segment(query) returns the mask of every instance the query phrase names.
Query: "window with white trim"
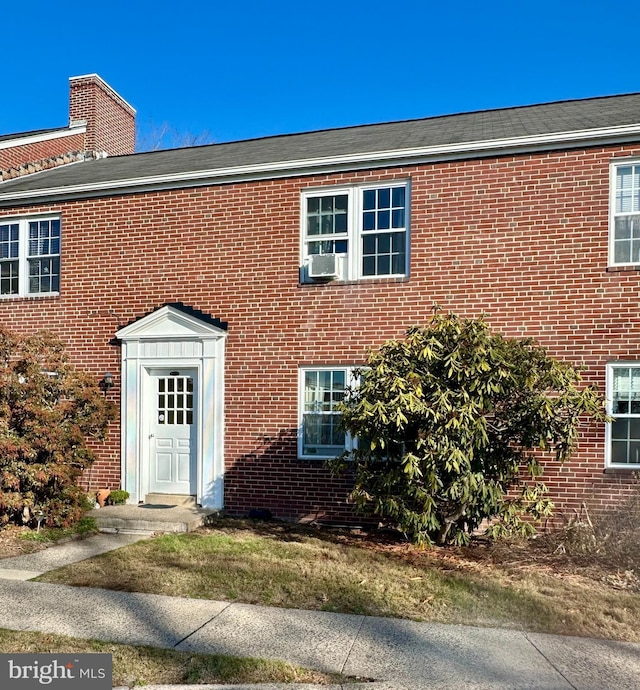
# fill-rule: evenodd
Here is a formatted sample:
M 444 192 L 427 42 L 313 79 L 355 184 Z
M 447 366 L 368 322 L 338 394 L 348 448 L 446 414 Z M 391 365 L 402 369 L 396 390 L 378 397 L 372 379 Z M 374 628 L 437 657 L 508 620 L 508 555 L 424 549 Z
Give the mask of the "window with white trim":
M 640 263 L 640 162 L 632 163 L 626 162 L 613 165 L 612 182 L 612 226 L 610 234 L 610 262 L 614 265 L 631 265 Z
M 302 251 L 303 281 L 326 278 L 354 279 L 380 277 L 402 277 L 408 274 L 409 247 L 408 236 L 409 208 L 409 185 L 407 181 L 395 182 L 380 182 L 373 185 L 332 188 L 305 191 L 302 195 Z M 315 259 L 325 255 L 327 259 Z M 316 270 L 321 265 L 323 270 Z
M 308 459 L 314 458 L 323 459 L 336 457 L 346 450 L 353 449 L 353 439 L 340 428 L 340 414 L 337 408 L 339 402 L 344 399 L 348 387 L 354 385 L 353 367 L 312 367 L 299 369 L 299 412 L 298 457 Z
M 11 296 L 26 296 L 58 293 L 60 288 L 60 254 L 61 226 L 60 219 L 56 217 L 40 217 L 5 220 L 0 220 L 0 297 Z
M 616 363 L 608 365 L 607 378 L 607 412 L 615 419 L 607 427 L 607 465 L 614 467 L 640 467 L 640 363 Z

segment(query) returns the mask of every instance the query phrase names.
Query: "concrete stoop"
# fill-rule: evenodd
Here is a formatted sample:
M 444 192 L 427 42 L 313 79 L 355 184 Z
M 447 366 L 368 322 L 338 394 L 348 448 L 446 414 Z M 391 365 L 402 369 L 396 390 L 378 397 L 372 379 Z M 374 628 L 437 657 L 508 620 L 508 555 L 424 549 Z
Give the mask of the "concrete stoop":
M 144 504 L 180 506 L 184 507 L 197 508 L 196 497 L 191 495 L 171 494 L 156 494 L 152 493 L 145 496 Z
M 125 505 L 107 506 L 90 511 L 89 516 L 93 518 L 100 532 L 117 533 L 182 533 L 192 531 L 205 524 L 208 517 L 217 512 L 213 510 L 200 508 L 195 505 L 195 501 L 188 501 L 183 504 L 173 501 L 173 498 L 186 499 L 191 497 L 158 496 L 147 496 L 154 501 L 136 505 Z

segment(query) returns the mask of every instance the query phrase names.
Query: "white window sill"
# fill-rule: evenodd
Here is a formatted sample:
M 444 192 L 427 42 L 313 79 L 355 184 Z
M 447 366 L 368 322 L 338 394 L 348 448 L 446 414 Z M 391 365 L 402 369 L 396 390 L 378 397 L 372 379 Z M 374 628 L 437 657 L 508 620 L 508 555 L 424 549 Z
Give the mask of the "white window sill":
M 35 300 L 39 299 L 59 297 L 61 293 L 57 292 L 52 292 L 48 293 L 24 294 L 6 294 L 0 295 L 0 300 L 13 300 L 22 299 Z
M 606 270 L 609 272 L 635 272 L 640 271 L 640 264 L 622 264 L 620 265 L 609 265 Z

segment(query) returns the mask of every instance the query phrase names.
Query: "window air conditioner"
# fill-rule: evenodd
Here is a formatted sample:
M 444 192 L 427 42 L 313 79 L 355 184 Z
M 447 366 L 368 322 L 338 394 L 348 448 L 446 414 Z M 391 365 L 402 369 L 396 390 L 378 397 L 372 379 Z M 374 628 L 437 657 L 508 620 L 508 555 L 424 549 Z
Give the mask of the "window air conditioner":
M 310 278 L 317 279 L 332 279 L 338 277 L 338 257 L 334 254 L 314 254 L 308 256 L 308 274 Z

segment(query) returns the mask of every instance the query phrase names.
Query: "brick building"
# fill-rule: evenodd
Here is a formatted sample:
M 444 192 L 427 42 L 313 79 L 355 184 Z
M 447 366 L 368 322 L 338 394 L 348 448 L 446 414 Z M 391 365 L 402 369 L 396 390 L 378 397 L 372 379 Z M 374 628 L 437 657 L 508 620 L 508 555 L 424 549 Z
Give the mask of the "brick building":
M 14 134 L 0 135 L 0 180 L 10 179 L 68 164 L 111 155 L 133 154 L 135 143 L 135 110 L 96 74 L 70 77 L 69 126 Z
M 316 132 L 92 160 L 0 183 L 0 319 L 16 332 L 50 328 L 63 337 L 75 362 L 100 377 L 113 372 L 116 385 L 107 393 L 121 403 L 121 423 L 113 425 L 90 477 L 93 486 L 123 486 L 137 503 L 150 493 L 190 493 L 202 504 L 238 513 L 261 507 L 286 518 L 332 518 L 345 513 L 346 485 L 330 478 L 322 459 L 344 447 L 329 401 L 339 398 L 351 368 L 362 363 L 366 350 L 428 319 L 434 304 L 467 317 L 486 313 L 492 328 L 508 336 L 533 337 L 555 356 L 584 367 L 585 380 L 607 390 L 615 424 L 586 426 L 573 459 L 562 467 L 549 466 L 547 480 L 559 509 L 570 511 L 584 500 L 608 503 L 631 491 L 634 470 L 640 470 L 640 321 L 637 304 L 640 262 L 640 93 Z

